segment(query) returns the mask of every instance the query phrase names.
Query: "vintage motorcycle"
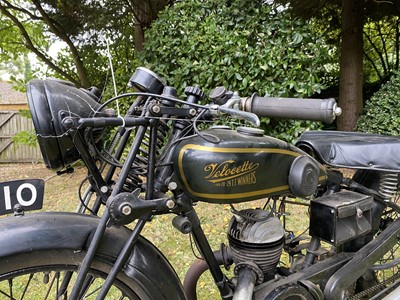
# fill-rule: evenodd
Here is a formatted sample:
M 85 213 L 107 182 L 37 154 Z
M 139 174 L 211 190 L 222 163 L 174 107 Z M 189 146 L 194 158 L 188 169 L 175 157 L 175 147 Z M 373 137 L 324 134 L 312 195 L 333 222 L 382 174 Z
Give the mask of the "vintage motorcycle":
M 27 87 L 28 100 L 40 147 L 47 167 L 62 172 L 69 171 L 71 164 L 82 158 L 87 168 L 89 186 L 80 198 L 81 205 L 79 213 L 24 213 L 29 210 L 40 208 L 43 199 L 43 181 L 31 181 L 3 183 L 0 187 L 4 196 L 0 205 L 1 213 L 14 212 L 14 216 L 0 218 L 0 295 L 5 299 L 196 299 L 196 283 L 203 272 L 209 270 L 223 299 L 399 299 L 400 232 L 399 207 L 397 203 L 400 166 L 400 138 L 387 136 L 330 131 L 312 131 L 304 133 L 295 146 L 264 134 L 259 127 L 259 116 L 316 120 L 331 123 L 340 112 L 334 99 L 302 99 L 258 97 L 257 93 L 246 99 L 220 86 L 209 92 L 210 105 L 199 104 L 205 95 L 197 86 L 185 88 L 186 101 L 178 99 L 174 88 L 166 85 L 156 74 L 146 68 L 138 68 L 128 83 L 139 91 L 117 96 L 100 104 L 100 95 L 96 89 L 79 89 L 67 82 L 53 79 L 31 81 Z M 147 222 L 161 214 L 174 214 L 172 225 L 181 233 L 190 235 L 201 256 L 189 269 L 183 284 L 163 254 L 140 234 Z M 194 206 L 199 201 L 231 205 L 231 215 L 227 235 L 228 245 L 212 251 Z M 299 202 L 295 199 L 306 199 L 301 204 L 308 206 L 309 234 L 296 236 L 285 226 L 286 204 Z M 235 116 L 253 124 L 232 129 L 226 126 L 213 126 L 221 115 Z M 107 106 L 124 96 L 134 99 L 123 117 Z M 235 208 L 238 203 L 265 198 L 265 207 L 240 209 Z M 114 134 L 108 145 L 104 147 L 103 136 L 106 131 Z M 232 276 L 226 275 L 221 268 L 233 266 Z M 283 253 L 287 253 L 289 264 L 281 264 Z

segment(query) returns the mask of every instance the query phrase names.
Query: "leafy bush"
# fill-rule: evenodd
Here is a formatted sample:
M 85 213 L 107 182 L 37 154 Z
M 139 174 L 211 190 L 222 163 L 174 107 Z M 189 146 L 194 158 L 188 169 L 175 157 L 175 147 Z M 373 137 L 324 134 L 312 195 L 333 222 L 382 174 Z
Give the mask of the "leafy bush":
M 327 78 L 326 68 L 333 55 L 323 39 L 312 32 L 312 23 L 291 18 L 287 11 L 269 4 L 263 4 L 259 1 L 227 0 L 190 0 L 179 2 L 173 7 L 165 10 L 146 33 L 146 43 L 140 59 L 148 67 L 167 79 L 168 83 L 176 87 L 180 93 L 185 86 L 197 84 L 206 92 L 216 86 L 223 85 L 229 89 L 239 91 L 241 96 L 250 96 L 254 91 L 260 95 L 290 97 L 306 97 L 320 91 L 324 86 L 323 78 Z M 316 127 L 309 122 L 278 122 L 265 120 L 262 125 L 270 134 L 273 127 L 275 134 L 290 140 L 295 138 L 294 133 L 286 134 L 286 127 Z
M 37 139 L 35 130 L 31 130 L 27 131 L 21 131 L 16 134 L 12 137 L 12 141 L 13 141 L 20 144 L 31 146 L 35 146 L 37 143 Z
M 35 130 L 31 130 L 25 131 L 21 131 L 16 134 L 12 137 L 12 141 L 13 141 L 20 144 L 31 146 L 35 146 L 37 143 L 37 138 Z M 19 110 L 19 115 L 26 118 L 30 119 L 32 118 L 31 114 L 29 110 Z
M 390 135 L 400 135 L 400 107 L 399 103 L 400 95 L 400 70 L 393 75 L 389 81 L 380 88 L 366 103 L 363 115 L 359 119 L 357 125 L 357 130 L 366 132 Z

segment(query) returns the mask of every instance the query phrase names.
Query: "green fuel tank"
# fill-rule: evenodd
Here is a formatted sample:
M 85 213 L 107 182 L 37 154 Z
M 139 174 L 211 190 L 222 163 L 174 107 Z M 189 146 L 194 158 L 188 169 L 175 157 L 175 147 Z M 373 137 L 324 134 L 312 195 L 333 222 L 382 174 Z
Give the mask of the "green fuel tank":
M 254 128 L 240 127 L 236 130 L 218 127 L 203 131 L 198 135 L 181 141 L 174 150 L 173 163 L 177 182 L 188 196 L 195 201 L 202 201 L 223 204 L 235 203 L 275 196 L 292 195 L 302 197 L 308 197 L 315 193 L 318 186 L 326 180 L 326 171 L 317 161 L 303 151 L 288 143 L 265 135 L 262 130 Z

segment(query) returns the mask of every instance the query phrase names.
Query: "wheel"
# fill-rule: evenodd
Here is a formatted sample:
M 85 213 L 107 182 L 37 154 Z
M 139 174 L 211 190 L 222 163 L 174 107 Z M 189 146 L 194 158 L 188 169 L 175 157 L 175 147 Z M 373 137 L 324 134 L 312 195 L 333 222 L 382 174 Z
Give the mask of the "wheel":
M 380 260 L 376 262 L 371 271 L 369 271 L 360 278 L 357 283 L 356 292 L 358 299 L 368 298 L 385 289 L 387 294 L 399 285 L 400 273 L 400 241 L 398 241 Z M 389 207 L 377 209 L 372 218 L 377 221 L 373 226 L 373 235 L 378 235 L 394 221 L 400 217 L 400 213 L 394 209 Z M 374 171 L 360 171 L 355 174 L 355 180 L 367 187 L 379 191 L 379 183 L 386 175 L 386 173 Z M 397 192 L 391 197 L 390 202 L 400 205 L 399 185 L 397 185 Z
M 376 283 L 374 291 L 380 291 L 386 289 L 387 293 L 393 290 L 399 285 L 400 273 L 400 239 L 380 260 L 376 262 L 374 266 L 372 271 L 372 275 L 366 274 L 365 276 L 368 283 L 367 286 L 372 291 L 371 284 L 375 282 Z M 378 235 L 388 226 L 395 220 L 399 218 L 400 213 L 391 208 L 386 208 L 383 213 L 381 218 L 380 229 L 377 234 Z M 398 205 L 400 204 L 400 195 L 397 194 L 390 200 Z M 366 292 L 363 294 L 367 294 Z
M 71 292 L 76 276 L 78 267 L 85 254 L 81 252 L 77 253 L 69 250 L 47 250 L 26 254 L 14 255 L 0 260 L 1 271 L 0 280 L 0 299 L 15 299 L 69 299 L 68 296 Z M 144 283 L 136 282 L 123 273 L 120 273 L 105 299 L 150 299 L 151 291 L 146 290 Z M 95 299 L 104 281 L 111 266 L 105 259 L 100 258 L 96 258 L 92 265 L 88 276 L 84 285 L 84 293 L 81 298 L 84 299 Z
M 81 264 L 98 224 L 98 218 L 81 214 L 47 212 L 27 214 L 19 217 L 10 217 L 0 218 L 0 299 L 69 299 L 76 276 L 78 268 Z M 158 299 L 162 300 L 173 299 L 186 299 L 182 286 L 177 275 L 162 253 L 156 247 L 143 237 L 139 236 L 129 257 L 114 283 L 111 291 L 105 299 Z M 128 228 L 112 226 L 107 228 L 102 238 L 91 266 L 90 273 L 83 284 L 86 295 L 80 299 L 95 299 L 105 279 L 132 232 Z

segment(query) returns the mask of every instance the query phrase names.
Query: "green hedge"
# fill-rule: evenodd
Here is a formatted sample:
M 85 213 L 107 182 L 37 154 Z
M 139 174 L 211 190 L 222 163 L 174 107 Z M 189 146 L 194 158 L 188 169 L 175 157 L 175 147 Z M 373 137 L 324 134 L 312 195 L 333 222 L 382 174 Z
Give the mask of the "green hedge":
M 288 12 L 269 4 L 263 4 L 259 1 L 227 0 L 188 0 L 177 3 L 173 8 L 166 9 L 152 25 L 151 29 L 146 32 L 146 42 L 140 58 L 145 65 L 167 79 L 168 83 L 177 87 L 180 93 L 185 86 L 197 84 L 206 92 L 219 85 L 223 85 L 229 89 L 238 91 L 244 97 L 256 92 L 260 95 L 288 97 L 307 97 L 322 90 L 327 79 L 329 63 L 333 58 L 333 54 L 322 38 L 313 32 L 313 23 L 291 18 Z M 309 122 L 278 122 L 265 119 L 262 125 L 267 132 L 287 140 L 294 140 L 305 127 L 316 128 L 320 125 Z
M 386 84 L 383 85 L 366 103 L 363 115 L 359 119 L 357 125 L 357 130 L 365 132 L 376 133 L 390 135 L 400 135 L 400 71 L 397 71 Z

